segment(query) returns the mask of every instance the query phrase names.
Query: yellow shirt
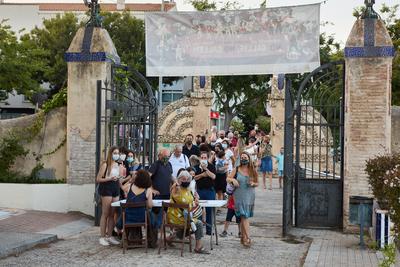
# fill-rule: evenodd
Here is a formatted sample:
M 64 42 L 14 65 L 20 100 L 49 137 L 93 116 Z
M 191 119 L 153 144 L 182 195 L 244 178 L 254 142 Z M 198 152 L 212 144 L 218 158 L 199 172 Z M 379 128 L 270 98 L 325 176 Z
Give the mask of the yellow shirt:
M 171 195 L 171 203 L 182 204 L 189 204 L 189 210 L 191 210 L 193 206 L 194 202 L 194 198 L 189 188 L 181 188 L 177 190 L 176 194 Z M 178 208 L 168 208 L 167 217 L 169 223 L 184 225 L 185 221 L 184 215 L 182 210 Z

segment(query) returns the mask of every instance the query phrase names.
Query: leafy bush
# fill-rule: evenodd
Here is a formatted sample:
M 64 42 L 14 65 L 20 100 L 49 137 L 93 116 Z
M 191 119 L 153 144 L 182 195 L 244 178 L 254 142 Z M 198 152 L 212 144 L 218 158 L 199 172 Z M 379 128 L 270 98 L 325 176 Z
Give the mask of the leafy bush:
M 66 106 L 67 104 L 67 88 L 61 89 L 58 93 L 54 94 L 52 98 L 44 103 L 42 107 L 43 111 L 46 113 L 56 108 Z
M 260 126 L 258 127 L 266 133 L 270 133 L 271 124 L 271 120 L 270 117 L 262 116 L 258 116 L 256 120 L 254 121 Z
M 11 133 L 2 139 L 0 139 L 0 176 L 7 172 L 9 172 L 11 167 L 14 165 L 16 158 L 22 156 L 26 156 L 29 151 L 24 149 L 20 142 L 20 139 L 16 136 Z
M 245 130 L 245 127 L 242 121 L 237 119 L 233 119 L 230 124 L 234 129 L 235 131 L 242 132 Z
M 396 236 L 399 237 L 400 231 L 400 153 L 396 153 L 391 155 L 389 154 L 375 157 L 367 161 L 365 172 L 367 172 L 369 184 L 370 184 L 374 195 L 376 197 L 381 208 L 389 211 L 391 219 L 394 223 Z

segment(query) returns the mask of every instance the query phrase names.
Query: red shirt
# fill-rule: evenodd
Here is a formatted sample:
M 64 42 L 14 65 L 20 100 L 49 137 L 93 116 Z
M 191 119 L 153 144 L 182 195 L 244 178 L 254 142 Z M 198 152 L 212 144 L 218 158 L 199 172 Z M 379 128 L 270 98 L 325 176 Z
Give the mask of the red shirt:
M 231 195 L 228 200 L 227 204 L 227 208 L 230 209 L 234 209 L 235 207 L 234 201 L 234 197 Z
M 238 138 L 234 136 L 231 140 L 231 145 L 232 147 L 236 147 L 237 146 Z

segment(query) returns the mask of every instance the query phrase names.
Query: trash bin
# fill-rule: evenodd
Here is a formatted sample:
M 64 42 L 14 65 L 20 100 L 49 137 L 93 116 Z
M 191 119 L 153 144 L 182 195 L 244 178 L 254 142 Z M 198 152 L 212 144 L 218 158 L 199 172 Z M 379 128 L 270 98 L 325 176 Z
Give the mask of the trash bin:
M 358 225 L 360 225 L 360 244 L 361 248 L 365 247 L 363 236 L 364 227 L 370 227 L 372 224 L 372 214 L 373 198 L 371 198 L 360 196 L 350 196 L 350 223 Z

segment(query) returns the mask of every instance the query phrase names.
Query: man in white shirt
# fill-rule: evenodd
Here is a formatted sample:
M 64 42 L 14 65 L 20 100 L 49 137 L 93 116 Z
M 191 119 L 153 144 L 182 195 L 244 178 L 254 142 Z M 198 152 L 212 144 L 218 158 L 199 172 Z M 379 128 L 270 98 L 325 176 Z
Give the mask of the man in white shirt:
M 179 144 L 175 146 L 174 152 L 171 156 L 169 160 L 172 166 L 173 172 L 172 174 L 175 179 L 176 179 L 178 170 L 182 168 L 187 169 L 185 168 L 190 167 L 190 163 L 189 160 L 186 155 L 182 153 L 183 148 L 181 144 L 180 146 Z
M 216 143 L 222 143 L 222 142 L 225 138 L 225 132 L 224 130 L 220 130 L 218 133 L 218 140 L 217 138 Z

